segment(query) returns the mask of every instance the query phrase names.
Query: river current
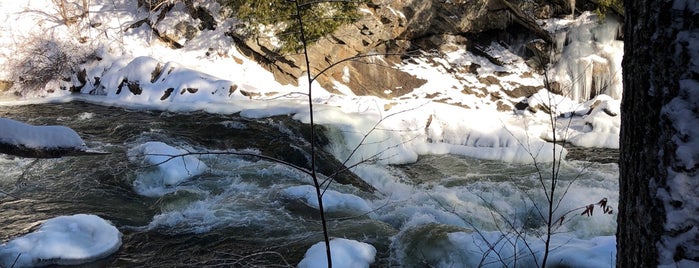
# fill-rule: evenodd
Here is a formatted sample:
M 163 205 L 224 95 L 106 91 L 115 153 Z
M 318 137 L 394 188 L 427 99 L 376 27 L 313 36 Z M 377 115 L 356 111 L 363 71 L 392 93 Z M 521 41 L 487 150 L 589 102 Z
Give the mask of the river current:
M 108 154 L 47 159 L 27 159 L 0 155 L 0 189 L 13 196 L 0 196 L 0 243 L 31 231 L 42 221 L 56 216 L 83 213 L 95 214 L 112 222 L 124 235 L 122 248 L 111 257 L 83 267 L 171 267 L 186 266 L 252 267 L 296 266 L 309 246 L 323 239 L 317 212 L 301 203 L 287 198 L 281 192 L 289 186 L 308 184 L 310 180 L 301 172 L 267 161 L 230 155 L 204 155 L 199 158 L 208 166 L 206 172 L 177 186 L 175 191 L 160 197 L 141 196 L 135 191 L 134 180 L 148 172 L 148 167 L 129 160 L 129 150 L 148 141 L 160 141 L 176 147 L 194 151 L 217 150 L 229 145 L 239 147 L 236 131 L 253 128 L 258 132 L 295 134 L 287 131 L 288 118 L 245 119 L 237 115 L 220 115 L 197 112 L 184 114 L 156 111 L 135 110 L 77 102 L 15 106 L 0 106 L 0 116 L 38 125 L 64 125 L 75 129 L 91 148 Z M 478 229 L 490 231 L 497 229 L 499 215 L 504 215 L 534 232 L 542 226 L 533 216 L 531 201 L 543 198 L 536 179 L 541 171 L 550 168 L 475 159 L 452 155 L 425 155 L 413 164 L 389 166 L 368 164 L 353 170 L 377 189 L 374 193 L 350 185 L 334 184 L 331 189 L 361 197 L 374 209 L 369 213 L 336 212 L 329 215 L 330 236 L 349 238 L 372 244 L 377 250 L 376 267 L 425 267 L 439 265 L 442 255 L 433 253 L 445 247 L 445 233 Z M 574 182 L 567 192 L 560 211 L 566 211 L 606 197 L 614 206 L 618 199 L 618 166 L 614 164 L 615 152 L 607 150 L 588 150 L 576 148 L 562 167 L 561 177 L 564 182 Z M 593 217 L 575 217 L 560 230 L 578 238 L 612 235 L 616 229 L 614 216 L 597 215 Z M 271 140 L 244 142 L 264 151 Z M 328 144 L 339 138 L 328 136 Z

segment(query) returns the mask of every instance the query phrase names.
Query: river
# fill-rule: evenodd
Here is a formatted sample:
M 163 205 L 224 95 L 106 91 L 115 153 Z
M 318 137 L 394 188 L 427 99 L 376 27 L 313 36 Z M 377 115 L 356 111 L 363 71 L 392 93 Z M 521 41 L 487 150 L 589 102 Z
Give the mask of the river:
M 285 166 L 262 160 L 231 155 L 204 155 L 199 158 L 208 166 L 206 172 L 177 186 L 172 192 L 161 197 L 141 196 L 134 189 L 134 181 L 148 173 L 149 168 L 129 159 L 129 150 L 148 141 L 160 141 L 176 147 L 196 151 L 249 148 L 271 153 L 284 154 L 285 149 L 279 145 L 302 139 L 303 126 L 285 117 L 249 119 L 235 115 L 221 115 L 198 112 L 181 114 L 103 106 L 82 102 L 15 106 L 0 106 L 0 116 L 38 125 L 64 125 L 75 129 L 91 148 L 108 154 L 47 159 L 25 159 L 2 155 L 0 159 L 0 189 L 11 194 L 0 199 L 0 241 L 5 242 L 30 231 L 42 221 L 56 216 L 83 213 L 95 214 L 112 222 L 124 233 L 122 249 L 108 258 L 82 267 L 176 267 L 180 266 L 265 267 L 297 265 L 308 247 L 322 239 L 317 212 L 299 202 L 287 198 L 281 193 L 286 187 L 309 183 L 309 179 L 302 173 Z M 541 223 L 533 219 L 530 199 L 539 200 L 543 197 L 537 187 L 537 174 L 548 169 L 551 165 L 535 166 L 476 159 L 452 155 L 425 155 L 413 164 L 389 166 L 369 164 L 354 171 L 362 178 L 371 177 L 375 192 L 358 185 L 334 184 L 331 189 L 356 195 L 366 200 L 374 210 L 369 214 L 330 213 L 330 236 L 348 238 L 370 243 L 377 249 L 376 267 L 422 267 L 439 264 L 440 255 L 424 253 L 444 246 L 443 233 L 473 229 L 494 230 L 499 221 L 493 210 L 516 219 L 532 231 L 541 228 Z M 577 149 L 562 166 L 561 180 L 575 183 L 566 194 L 561 210 L 573 208 L 607 197 L 614 205 L 618 199 L 618 167 L 613 162 L 615 151 Z M 597 215 L 588 219 L 578 216 L 562 229 L 580 239 L 614 234 L 615 216 Z M 437 233 L 424 232 L 425 226 Z M 293 160 L 304 157 L 289 155 Z

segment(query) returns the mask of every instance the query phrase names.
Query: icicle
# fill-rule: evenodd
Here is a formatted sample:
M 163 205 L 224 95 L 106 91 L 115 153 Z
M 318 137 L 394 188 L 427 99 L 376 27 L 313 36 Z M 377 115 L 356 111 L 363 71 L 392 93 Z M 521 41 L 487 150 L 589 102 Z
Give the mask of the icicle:
M 623 56 L 623 42 L 615 40 L 620 23 L 614 18 L 609 15 L 603 23 L 599 23 L 596 15 L 586 12 L 581 15 L 574 23 L 566 35 L 565 44 L 559 59 L 553 69 L 553 78 L 563 85 L 562 93 L 577 101 L 585 101 L 604 93 L 615 99 L 620 99 L 622 87 L 621 80 L 621 60 Z

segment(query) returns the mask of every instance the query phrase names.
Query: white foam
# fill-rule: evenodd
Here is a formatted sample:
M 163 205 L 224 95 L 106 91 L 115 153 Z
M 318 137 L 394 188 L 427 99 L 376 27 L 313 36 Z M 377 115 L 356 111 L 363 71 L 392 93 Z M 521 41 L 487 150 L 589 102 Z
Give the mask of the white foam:
M 455 256 L 464 256 L 458 259 L 460 263 L 454 263 L 449 260 L 445 260 L 436 266 L 441 267 L 452 267 L 456 265 L 464 267 L 494 267 L 513 266 L 516 262 L 518 267 L 535 267 L 541 264 L 545 247 L 542 240 L 532 237 L 527 237 L 527 244 L 521 239 L 510 233 L 492 232 L 473 233 L 457 232 L 448 234 L 448 240 L 454 248 L 444 248 Z M 570 267 L 592 268 L 613 266 L 616 262 L 616 241 L 614 236 L 600 236 L 588 240 L 580 239 L 563 234 L 552 236 L 548 264 Z M 489 250 L 488 244 L 493 245 L 495 250 Z M 536 257 L 536 262 L 532 257 L 532 251 Z M 509 239 L 503 239 L 506 235 Z M 531 252 L 527 247 L 531 248 Z
M 203 174 L 208 168 L 206 164 L 201 161 L 196 157 L 191 155 L 179 156 L 187 153 L 187 151 L 182 149 L 178 149 L 161 142 L 146 142 L 135 147 L 129 150 L 129 157 L 130 161 L 141 164 L 150 165 L 147 169 L 139 174 L 133 184 L 136 191 L 140 194 L 148 196 L 160 196 L 173 191 L 178 184 L 195 176 Z
M 385 175 L 379 180 L 368 181 L 387 196 L 376 202 L 378 218 L 401 230 L 414 226 L 430 223 L 444 224 L 468 228 L 477 227 L 485 231 L 495 230 L 498 223 L 502 224 L 500 215 L 510 220 L 521 222 L 532 221 L 526 226 L 539 230 L 543 225 L 532 203 L 544 204 L 545 197 L 539 181 L 539 174 L 533 166 L 516 164 L 508 166 L 483 160 L 463 159 L 456 157 L 442 157 L 430 161 L 429 165 L 440 172 L 435 178 L 414 179 Z M 614 215 L 602 214 L 598 209 L 592 217 L 583 217 L 579 208 L 606 198 L 612 207 L 616 206 L 618 198 L 616 164 L 590 165 L 584 163 L 567 163 L 563 165 L 556 197 L 560 198 L 571 179 L 576 178 L 575 182 L 569 189 L 559 207 L 555 212 L 554 219 L 565 214 L 566 223 L 555 230 L 559 232 L 566 232 L 580 238 L 587 238 L 602 235 L 612 235 L 616 229 L 616 220 Z M 550 166 L 540 164 L 541 175 L 545 178 L 550 177 Z M 418 180 L 409 187 L 396 187 L 407 184 L 412 180 Z M 358 169 L 361 176 L 364 169 Z M 380 174 L 373 170 L 370 174 Z
M 365 214 L 370 212 L 373 210 L 366 201 L 360 197 L 352 194 L 341 193 L 334 190 L 327 189 L 322 194 L 323 205 L 326 212 L 344 212 L 356 214 Z M 310 185 L 289 186 L 280 192 L 288 198 L 301 200 L 304 203 L 312 208 L 319 209 L 319 206 L 315 187 Z

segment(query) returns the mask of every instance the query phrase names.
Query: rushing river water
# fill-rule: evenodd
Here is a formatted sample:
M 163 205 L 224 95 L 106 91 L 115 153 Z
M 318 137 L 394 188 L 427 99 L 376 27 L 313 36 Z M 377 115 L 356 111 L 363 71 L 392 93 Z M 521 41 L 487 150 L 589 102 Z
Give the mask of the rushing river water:
M 0 155 L 0 189 L 11 194 L 0 199 L 0 240 L 4 242 L 31 231 L 39 222 L 56 216 L 83 213 L 95 214 L 114 223 L 124 235 L 122 248 L 114 255 L 85 267 L 152 267 L 205 266 L 237 267 L 297 265 L 308 247 L 322 239 L 317 212 L 282 195 L 283 189 L 294 185 L 309 184 L 309 179 L 298 171 L 266 161 L 230 155 L 204 155 L 199 158 L 208 166 L 207 172 L 177 186 L 172 192 L 159 197 L 141 196 L 134 190 L 134 181 L 148 174 L 150 168 L 129 159 L 130 149 L 149 141 L 158 141 L 194 151 L 220 149 L 227 147 L 245 148 L 235 132 L 253 129 L 258 133 L 286 133 L 288 118 L 251 120 L 232 115 L 216 115 L 201 113 L 175 114 L 167 112 L 134 110 L 73 102 L 69 103 L 0 107 L 0 116 L 35 124 L 66 125 L 76 130 L 91 148 L 109 154 L 48 159 L 26 159 Z M 375 193 L 348 185 L 334 184 L 331 189 L 361 197 L 375 210 L 368 214 L 329 213 L 331 236 L 348 238 L 370 243 L 377 249 L 376 267 L 423 267 L 436 264 L 440 255 L 421 254 L 431 249 L 438 250 L 443 241 L 437 241 L 442 233 L 473 228 L 494 229 L 494 210 L 522 219 L 532 229 L 540 228 L 540 223 L 532 219 L 528 199 L 542 199 L 536 188 L 537 169 L 532 166 L 482 160 L 450 155 L 421 156 L 417 163 L 398 166 L 367 165 L 356 170 L 361 177 L 368 178 L 377 189 Z M 584 161 L 592 157 L 613 160 L 614 152 L 577 150 L 571 158 L 578 159 L 564 163 L 561 178 L 567 182 L 575 179 L 562 209 L 574 208 L 607 197 L 613 205 L 618 199 L 617 164 Z M 614 217 L 597 216 L 590 219 L 574 219 L 563 231 L 585 238 L 614 234 Z M 265 136 L 265 142 L 243 141 L 253 147 L 262 147 L 278 138 Z

